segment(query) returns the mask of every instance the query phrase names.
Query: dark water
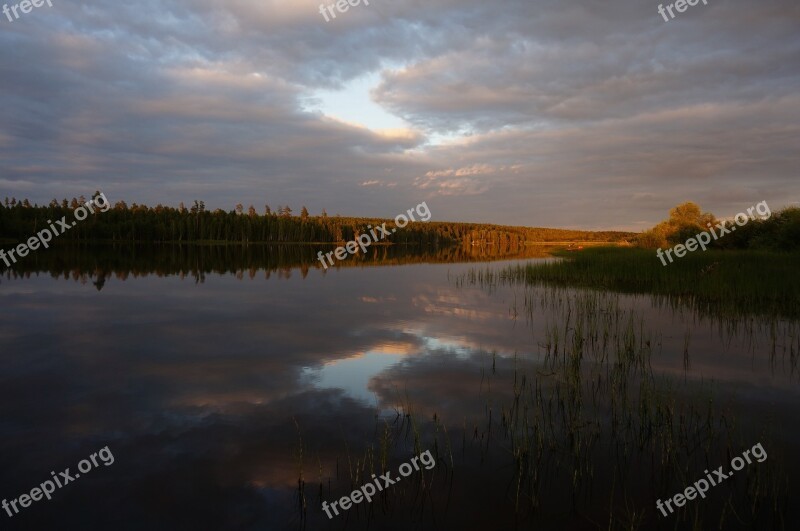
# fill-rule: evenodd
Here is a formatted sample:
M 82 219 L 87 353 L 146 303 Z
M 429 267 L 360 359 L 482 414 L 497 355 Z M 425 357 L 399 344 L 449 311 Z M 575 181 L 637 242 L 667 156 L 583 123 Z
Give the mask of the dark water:
M 604 314 L 617 307 L 623 329 L 629 319 L 640 346 L 650 350 L 646 364 L 626 380 L 631 390 L 650 380 L 665 400 L 676 399 L 675 440 L 687 442 L 668 466 L 659 462 L 661 440 L 634 445 L 636 428 L 611 417 L 604 405 L 620 388 L 602 385 L 605 364 L 587 352 L 582 368 L 562 377 L 552 347 L 552 331 L 563 328 L 567 343 L 576 336 L 574 311 L 563 304 L 585 296 L 575 291 L 461 285 L 454 279 L 480 261 L 509 257 L 476 255 L 471 251 L 383 256 L 368 262 L 375 266 L 320 270 L 304 250 L 59 250 L 28 264 L 23 276 L 6 271 L 0 283 L 0 496 L 11 501 L 69 467 L 74 476 L 79 462 L 106 447 L 115 460 L 97 467 L 12 516 L 0 511 L 2 529 L 631 529 L 689 529 L 692 518 L 734 529 L 798 528 L 798 510 L 792 507 L 798 473 L 800 378 L 797 368 L 797 322 L 717 322 L 653 304 L 649 297 L 599 295 Z M 677 493 L 759 442 L 769 457 L 711 490 L 707 499 L 690 501 L 681 517 L 656 513 L 655 501 Z M 427 449 L 436 465 L 416 471 L 375 498 L 328 520 L 321 509 L 389 469 L 395 477 L 399 466 Z M 569 377 L 595 392 L 594 403 L 582 394 L 577 413 L 558 403 L 569 391 Z M 541 409 L 542 426 L 506 428 L 523 409 L 514 403 Z M 521 433 L 543 442 L 534 458 L 517 459 Z M 757 508 L 734 515 L 753 488 L 758 481 Z M 517 391 L 534 382 L 551 401 Z M 511 261 L 492 261 L 498 269 Z

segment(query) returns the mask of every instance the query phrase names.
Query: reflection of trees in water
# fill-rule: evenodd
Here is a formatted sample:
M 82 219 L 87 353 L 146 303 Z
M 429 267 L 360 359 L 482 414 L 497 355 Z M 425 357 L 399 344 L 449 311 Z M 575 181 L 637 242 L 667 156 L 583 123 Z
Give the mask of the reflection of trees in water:
M 99 269 L 95 271 L 96 280 L 93 283 L 99 292 L 104 287 L 106 280 L 106 272 Z
M 203 283 L 207 274 L 231 274 L 241 281 L 245 276 L 252 280 L 262 271 L 266 280 L 275 275 L 280 279 L 289 279 L 297 269 L 305 279 L 311 269 L 322 269 L 316 253 L 335 248 L 311 245 L 113 245 L 51 247 L 30 255 L 2 273 L 5 278 L 26 278 L 33 274 L 48 273 L 54 278 L 71 279 L 85 284 L 90 282 L 100 291 L 110 277 L 125 281 L 131 276 L 135 278 L 151 275 L 188 277 L 194 278 L 196 283 Z M 548 256 L 549 247 L 462 246 L 434 247 L 372 245 L 365 254 L 358 254 L 336 262 L 330 268 L 412 264 L 417 263 L 443 263 L 474 262 Z

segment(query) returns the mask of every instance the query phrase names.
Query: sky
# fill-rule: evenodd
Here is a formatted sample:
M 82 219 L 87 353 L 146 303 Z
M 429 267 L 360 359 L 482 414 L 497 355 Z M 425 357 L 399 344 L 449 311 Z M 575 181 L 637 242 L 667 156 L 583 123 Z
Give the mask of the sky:
M 325 21 L 318 0 L 139 0 L 95 2 L 56 0 L 15 17 L 0 13 L 0 195 L 43 203 L 102 191 L 110 200 L 175 206 L 203 199 L 209 208 L 233 209 L 235 205 L 307 207 L 311 213 L 394 217 L 425 200 L 435 220 L 592 229 L 643 230 L 666 218 L 671 207 L 689 200 L 724 218 L 766 199 L 773 210 L 800 203 L 800 4 L 795 0 L 703 0 L 665 22 L 655 0 L 369 0 Z

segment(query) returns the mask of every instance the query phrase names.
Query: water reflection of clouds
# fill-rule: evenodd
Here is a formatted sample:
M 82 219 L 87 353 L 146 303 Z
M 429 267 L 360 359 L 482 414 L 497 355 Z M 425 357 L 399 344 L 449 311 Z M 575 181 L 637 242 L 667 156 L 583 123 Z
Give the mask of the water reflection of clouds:
M 356 357 L 325 363 L 322 367 L 304 369 L 303 377 L 308 378 L 317 389 L 340 389 L 353 398 L 359 400 L 363 403 L 377 406 L 376 396 L 369 390 L 371 380 L 377 375 L 399 362 L 399 361 L 409 353 L 370 351 Z
M 530 326 L 508 319 L 515 291 L 504 287 L 491 294 L 475 287 L 456 288 L 445 281 L 456 266 L 432 265 L 390 268 L 343 269 L 334 277 L 308 276 L 273 282 L 239 282 L 232 276 L 217 276 L 201 285 L 152 276 L 116 283 L 102 292 L 44 277 L 4 282 L 0 294 L 0 448 L 0 484 L 25 487 L 26 478 L 43 466 L 68 466 L 75 448 L 96 449 L 98 440 L 108 443 L 131 463 L 114 478 L 96 490 L 119 492 L 120 514 L 134 519 L 142 511 L 160 512 L 139 491 L 151 489 L 165 499 L 181 499 L 187 510 L 165 504 L 164 522 L 194 522 L 198 529 L 218 517 L 204 504 L 212 494 L 222 501 L 217 510 L 230 519 L 244 505 L 255 522 L 276 522 L 285 515 L 297 477 L 297 425 L 327 475 L 335 470 L 346 440 L 355 454 L 371 441 L 375 428 L 375 401 L 384 410 L 411 400 L 426 413 L 436 412 L 449 426 L 461 425 L 466 415 L 483 415 L 487 401 L 484 375 L 491 371 L 493 350 L 498 352 L 497 369 L 507 376 L 514 371 L 513 354 L 530 359 L 544 323 L 558 317 L 538 313 Z M 725 348 L 713 326 L 700 326 L 665 309 L 655 309 L 644 299 L 621 298 L 621 304 L 633 307 L 650 327 L 664 332 L 652 366 L 659 373 L 682 374 L 683 330 L 692 326 L 690 376 L 712 377 L 749 401 L 760 396 L 785 404 L 790 378 L 764 364 L 763 350 L 756 357 L 746 348 Z M 80 499 L 73 506 L 53 505 L 70 522 L 80 521 Z M 507 400 L 512 386 L 492 387 L 493 399 Z M 736 382 L 750 380 L 752 387 L 735 386 Z
M 415 342 L 389 341 L 380 341 L 365 351 L 354 353 L 349 356 L 325 362 L 321 365 L 310 367 L 304 367 L 300 377 L 301 385 L 309 385 L 319 389 L 339 389 L 349 396 L 366 404 L 376 406 L 376 397 L 369 389 L 370 382 L 373 377 L 399 362 L 404 357 L 420 353 L 420 346 Z
M 498 317 L 496 313 L 484 310 L 474 309 L 464 307 L 464 303 L 455 302 L 448 304 L 441 304 L 442 300 L 434 301 L 423 295 L 413 297 L 413 304 L 418 307 L 427 314 L 461 317 L 466 319 L 486 321 Z
M 470 341 L 465 338 L 421 337 L 427 349 L 431 351 L 438 350 L 447 351 L 453 353 L 458 359 L 465 359 L 477 351 L 481 350 L 479 346 Z

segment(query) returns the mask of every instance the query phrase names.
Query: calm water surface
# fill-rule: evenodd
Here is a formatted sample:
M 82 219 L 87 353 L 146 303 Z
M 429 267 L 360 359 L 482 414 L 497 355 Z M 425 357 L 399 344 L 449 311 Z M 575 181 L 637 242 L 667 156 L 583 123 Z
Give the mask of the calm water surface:
M 522 372 L 544 380 L 552 371 L 547 362 L 548 328 L 564 324 L 547 303 L 525 311 L 525 296 L 546 297 L 545 288 L 461 286 L 453 280 L 476 263 L 420 263 L 320 270 L 312 263 L 265 270 L 257 266 L 193 275 L 138 264 L 134 272 L 122 264 L 63 276 L 74 269 L 69 258 L 21 277 L 6 271 L 0 283 L 0 497 L 13 500 L 58 473 L 107 446 L 115 461 L 96 468 L 12 517 L 0 512 L 3 529 L 586 529 L 609 528 L 609 508 L 613 506 L 614 530 L 628 522 L 650 522 L 642 528 L 676 528 L 675 521 L 655 513 L 654 499 L 669 497 L 705 474 L 692 460 L 677 464 L 682 473 L 659 486 L 644 472 L 619 480 L 631 493 L 629 500 L 613 500 L 607 479 L 616 473 L 601 445 L 586 452 L 594 471 L 578 483 L 571 474 L 559 474 L 559 452 L 546 452 L 538 461 L 549 463 L 537 502 L 526 505 L 516 481 L 513 444 L 501 434 Z M 800 383 L 793 350 L 797 340 L 794 322 L 761 327 L 755 319 L 731 333 L 727 325 L 653 304 L 649 297 L 618 296 L 621 311 L 632 311 L 642 336 L 650 338 L 652 374 L 674 394 L 703 410 L 709 402 L 736 427 L 739 438 L 728 445 L 744 450 L 761 441 L 770 458 L 751 467 L 774 467 L 786 475 L 776 499 L 791 493 L 798 474 Z M 320 509 L 321 500 L 334 501 L 362 485 L 385 457 L 391 470 L 426 448 L 437 457 L 436 466 L 409 476 L 370 504 L 362 503 L 330 521 Z M 714 513 L 735 495 L 733 479 L 700 503 Z M 795 528 L 797 508 L 784 511 L 784 528 Z M 730 457 L 721 453 L 704 465 L 710 468 L 727 463 Z M 486 265 L 498 268 L 515 261 L 496 261 Z

